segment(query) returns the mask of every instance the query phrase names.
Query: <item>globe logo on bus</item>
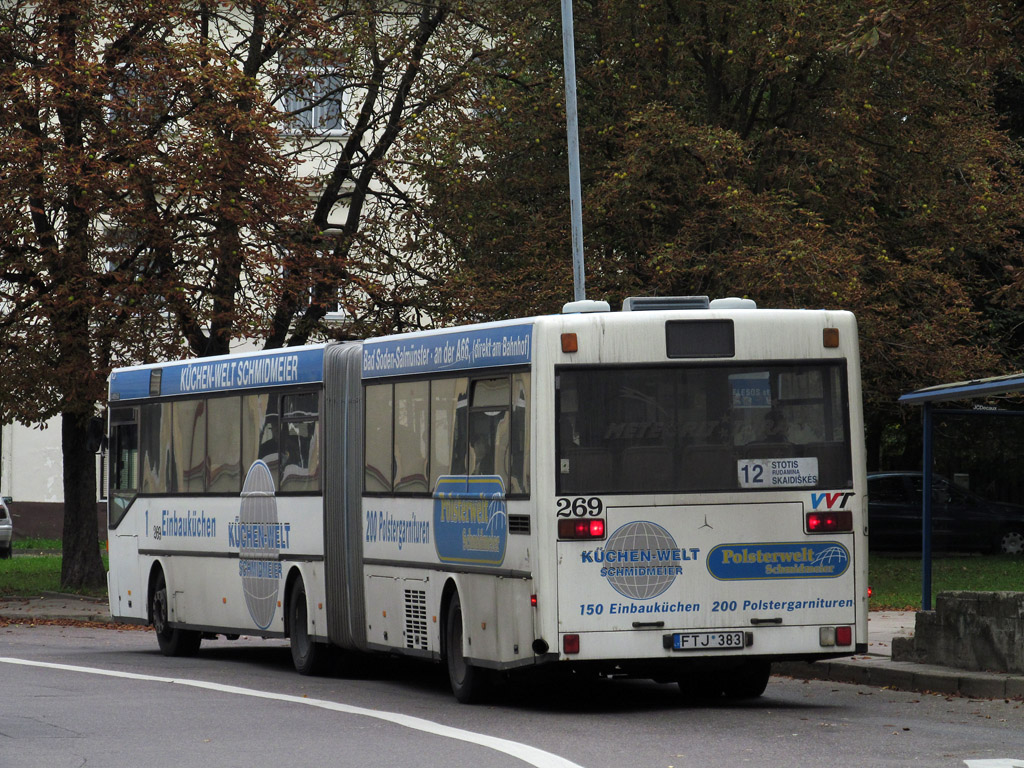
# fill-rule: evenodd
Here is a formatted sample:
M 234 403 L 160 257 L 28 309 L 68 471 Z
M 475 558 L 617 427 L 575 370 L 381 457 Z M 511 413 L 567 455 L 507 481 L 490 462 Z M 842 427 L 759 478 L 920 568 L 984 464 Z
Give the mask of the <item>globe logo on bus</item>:
M 840 572 L 844 571 L 849 558 L 847 551 L 843 547 L 837 546 L 831 546 L 817 554 L 812 562 L 812 566 L 831 566 L 836 572 Z
M 606 578 L 615 590 L 626 597 L 639 600 L 651 599 L 661 594 L 671 586 L 675 579 L 675 568 L 658 567 L 658 557 L 640 557 L 638 561 L 622 563 L 622 567 L 611 567 Z M 608 539 L 605 546 L 605 552 L 629 552 L 648 553 L 667 552 L 678 549 L 676 542 L 666 529 L 648 521 L 635 521 L 620 527 Z
M 274 480 L 268 465 L 262 461 L 256 461 L 250 468 L 242 488 L 238 529 L 240 562 L 239 567 L 246 605 L 255 624 L 261 629 L 269 627 L 276 611 L 279 589 L 280 564 L 278 560 L 279 551 L 274 538 L 259 534 L 277 525 L 278 519 Z

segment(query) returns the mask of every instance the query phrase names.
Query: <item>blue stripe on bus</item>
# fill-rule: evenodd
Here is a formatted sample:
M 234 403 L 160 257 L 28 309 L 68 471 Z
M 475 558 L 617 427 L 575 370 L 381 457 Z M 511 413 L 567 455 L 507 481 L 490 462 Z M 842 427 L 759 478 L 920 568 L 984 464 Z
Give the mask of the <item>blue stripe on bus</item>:
M 397 375 L 431 373 L 524 364 L 532 360 L 532 324 L 520 324 L 421 336 L 400 337 L 381 340 L 369 340 L 363 343 L 362 374 L 364 379 Z
M 155 368 L 161 369 L 160 396 L 214 393 L 273 386 L 317 383 L 323 381 L 323 347 L 306 349 L 280 350 L 263 354 L 200 359 L 144 368 L 116 371 L 110 376 L 110 400 L 128 400 L 149 397 L 151 372 Z

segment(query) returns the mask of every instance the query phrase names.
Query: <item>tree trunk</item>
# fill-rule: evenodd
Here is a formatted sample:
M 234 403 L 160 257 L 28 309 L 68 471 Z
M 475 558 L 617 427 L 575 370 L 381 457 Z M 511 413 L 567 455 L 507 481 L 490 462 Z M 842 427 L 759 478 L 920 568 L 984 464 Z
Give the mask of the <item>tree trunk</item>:
M 64 495 L 64 512 L 61 584 L 62 588 L 102 588 L 105 583 L 105 573 L 100 554 L 97 524 L 95 453 L 89 448 L 88 419 L 80 414 L 65 411 L 62 415 L 62 440 Z

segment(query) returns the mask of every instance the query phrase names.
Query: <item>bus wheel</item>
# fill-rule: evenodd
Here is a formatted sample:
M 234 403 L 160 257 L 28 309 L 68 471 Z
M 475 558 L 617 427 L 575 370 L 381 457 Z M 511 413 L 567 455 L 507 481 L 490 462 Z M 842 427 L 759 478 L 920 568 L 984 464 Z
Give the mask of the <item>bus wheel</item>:
M 687 674 L 680 676 L 677 682 L 683 701 L 696 703 L 715 699 L 721 696 L 722 688 L 717 672 L 699 668 L 687 670 Z
M 161 569 L 157 574 L 153 590 L 150 596 L 150 613 L 160 649 L 164 656 L 176 656 L 185 657 L 194 656 L 198 651 L 200 647 L 202 636 L 201 632 L 171 627 L 169 623 L 168 592 L 164 575 Z
M 289 591 L 288 606 L 288 623 L 290 638 L 290 649 L 294 667 L 301 675 L 313 675 L 321 672 L 326 660 L 327 650 L 324 645 L 313 640 L 308 633 L 307 595 L 301 578 L 296 578 Z
M 463 649 L 464 632 L 460 598 L 457 592 L 453 594 L 447 615 L 446 628 L 446 658 L 449 681 L 454 696 L 460 703 L 474 703 L 482 698 L 486 688 L 485 671 L 469 663 L 464 656 Z
M 736 700 L 751 699 L 759 697 L 764 693 L 769 680 L 771 669 L 771 663 L 767 661 L 752 661 L 730 670 L 724 676 L 722 682 L 723 694 L 729 699 Z

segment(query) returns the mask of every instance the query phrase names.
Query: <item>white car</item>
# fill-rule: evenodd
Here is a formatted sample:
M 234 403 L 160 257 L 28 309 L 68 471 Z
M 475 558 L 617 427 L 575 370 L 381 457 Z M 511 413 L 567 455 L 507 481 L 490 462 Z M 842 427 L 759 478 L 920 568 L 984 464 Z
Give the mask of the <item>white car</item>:
M 12 552 L 13 522 L 7 505 L 5 500 L 0 499 L 0 558 L 11 558 Z

